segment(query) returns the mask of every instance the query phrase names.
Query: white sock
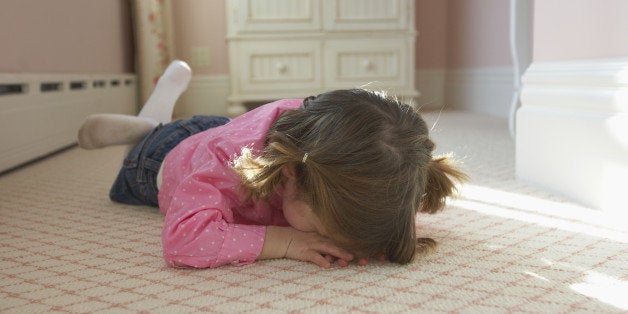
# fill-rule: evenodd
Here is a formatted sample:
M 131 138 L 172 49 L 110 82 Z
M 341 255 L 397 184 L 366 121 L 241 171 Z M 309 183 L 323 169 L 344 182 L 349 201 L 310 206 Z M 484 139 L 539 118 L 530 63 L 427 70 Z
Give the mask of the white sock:
M 139 142 L 160 123 L 150 118 L 118 114 L 95 114 L 87 117 L 80 129 L 78 133 L 78 142 L 80 147 L 86 149 L 94 149 L 114 145 L 135 144 Z
M 86 149 L 94 149 L 112 145 L 136 144 L 160 123 L 169 123 L 172 119 L 173 109 L 179 97 L 187 87 L 191 78 L 191 68 L 183 61 L 175 60 L 168 67 L 160 78 L 151 95 L 137 116 L 114 114 L 96 114 L 88 116 L 79 130 L 78 135 L 79 147 Z
M 177 100 L 186 89 L 191 79 L 191 69 L 185 62 L 178 60 L 174 60 L 167 68 L 158 81 L 152 93 L 140 111 L 137 117 L 145 117 L 153 119 L 161 123 L 166 123 L 172 120 L 173 109 Z

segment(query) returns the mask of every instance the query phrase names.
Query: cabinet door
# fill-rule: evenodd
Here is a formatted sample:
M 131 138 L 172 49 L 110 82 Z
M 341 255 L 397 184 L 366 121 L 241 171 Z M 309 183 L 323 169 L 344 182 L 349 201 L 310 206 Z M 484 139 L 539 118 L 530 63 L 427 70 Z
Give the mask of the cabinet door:
M 361 86 L 386 88 L 390 87 L 401 88 L 410 88 L 409 83 L 410 68 L 413 64 L 408 62 L 408 41 L 402 38 L 396 39 L 383 39 L 348 40 L 329 40 L 325 42 L 325 88 L 352 88 Z
M 318 89 L 322 86 L 321 67 L 321 47 L 319 41 L 291 41 L 259 40 L 234 43 L 234 47 L 239 51 L 237 60 L 240 71 L 238 76 L 241 92 L 261 92 L 295 90 L 307 90 Z
M 232 34 L 245 32 L 298 31 L 316 31 L 321 29 L 320 14 L 320 0 L 267 0 L 263 1 L 257 0 L 227 0 L 227 13 L 230 18 L 230 31 Z
M 403 30 L 411 28 L 413 29 L 415 25 L 410 25 L 409 15 L 414 14 L 414 4 L 413 0 L 326 0 L 322 2 L 324 6 L 324 26 L 326 30 L 357 30 L 361 31 L 374 30 Z

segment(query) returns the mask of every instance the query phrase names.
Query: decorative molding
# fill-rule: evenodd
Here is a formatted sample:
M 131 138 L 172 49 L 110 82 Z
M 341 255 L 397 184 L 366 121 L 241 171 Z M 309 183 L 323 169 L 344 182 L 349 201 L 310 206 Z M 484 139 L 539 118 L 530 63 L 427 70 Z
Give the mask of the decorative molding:
M 516 173 L 518 178 L 566 195 L 581 203 L 612 214 L 622 214 L 625 210 L 625 180 L 628 176 L 628 59 L 602 59 L 556 62 L 532 63 L 523 77 L 521 107 L 517 112 L 516 153 Z
M 628 113 L 628 59 L 602 59 L 598 60 L 589 60 L 557 62 L 533 63 L 523 77 L 522 101 L 528 106 L 541 106 L 550 107 L 558 110 L 568 108 L 575 110 L 591 111 L 601 114 Z
M 509 21 L 509 42 L 513 71 L 513 86 L 514 90 L 511 102 L 508 120 L 511 137 L 515 138 L 515 132 L 516 112 L 520 105 L 521 83 L 522 75 L 529 66 L 532 60 L 532 30 L 533 0 L 510 0 Z
M 418 108 L 432 110 L 439 110 L 447 107 L 444 102 L 445 88 L 445 80 L 447 73 L 446 69 L 442 68 L 436 69 L 416 69 L 415 74 L 416 89 L 420 91 L 420 96 L 416 99 L 415 103 Z
M 446 69 L 417 69 L 414 74 L 417 89 L 421 92 L 415 102 L 417 106 L 427 109 L 449 109 L 453 108 L 486 113 L 495 116 L 506 117 L 512 89 L 512 71 L 507 67 L 493 67 L 447 71 Z M 228 74 L 220 75 L 194 75 L 187 90 L 180 98 L 175 110 L 175 117 L 187 117 L 197 114 L 228 115 L 227 107 L 230 85 L 230 78 Z M 295 95 L 282 95 L 278 92 L 275 98 L 292 97 Z M 249 99 L 238 99 L 246 102 Z
M 513 68 L 508 66 L 498 67 L 486 67 L 459 69 L 447 71 L 445 81 L 445 90 L 444 103 L 446 108 L 452 108 L 461 109 L 506 118 L 508 115 L 514 89 L 513 74 Z
M 225 74 L 219 75 L 194 75 L 191 80 L 187 90 L 182 94 L 177 103 L 174 114 L 178 118 L 187 118 L 196 115 L 208 115 L 227 116 L 228 102 L 228 97 L 230 89 L 229 76 Z
M 583 86 L 628 87 L 628 58 L 614 58 L 610 59 L 589 59 L 554 62 L 534 62 L 528 69 L 523 78 L 524 85 L 537 84 L 547 84 L 549 83 L 562 85 Z

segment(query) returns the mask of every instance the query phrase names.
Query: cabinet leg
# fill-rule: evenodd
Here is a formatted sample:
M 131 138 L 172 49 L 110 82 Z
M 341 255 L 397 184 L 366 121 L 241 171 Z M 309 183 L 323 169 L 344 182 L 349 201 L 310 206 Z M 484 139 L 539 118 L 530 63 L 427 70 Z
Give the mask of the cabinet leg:
M 236 117 L 247 112 L 247 109 L 242 102 L 230 102 L 227 109 L 227 114 L 231 117 Z

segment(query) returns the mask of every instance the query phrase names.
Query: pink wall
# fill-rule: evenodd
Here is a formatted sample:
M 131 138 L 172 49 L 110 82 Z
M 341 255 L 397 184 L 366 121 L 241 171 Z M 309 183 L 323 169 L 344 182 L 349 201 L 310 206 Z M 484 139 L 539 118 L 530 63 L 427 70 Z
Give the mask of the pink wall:
M 0 72 L 110 72 L 134 72 L 133 57 L 132 25 L 128 0 L 91 1 L 77 0 L 42 1 L 38 0 L 3 0 L 0 16 L 0 42 L 4 43 L 0 53 Z M 500 0 L 416 0 L 416 26 L 419 33 L 416 49 L 416 67 L 424 69 L 460 68 L 509 65 L 510 61 L 508 42 L 508 1 Z M 187 0 L 172 2 L 176 56 L 190 62 L 193 48 L 208 48 L 210 52 L 210 65 L 205 67 L 195 67 L 195 74 L 228 74 L 227 46 L 225 39 L 226 29 L 225 0 Z M 607 21 L 616 34 L 626 34 L 626 22 L 620 21 L 619 12 L 628 12 L 628 2 L 621 0 L 606 0 L 616 6 L 615 14 Z M 590 4 L 585 9 L 590 11 L 595 9 L 592 0 L 556 0 L 551 2 L 541 1 L 539 7 L 550 7 L 556 2 L 577 1 Z M 577 26 L 567 14 L 550 13 L 565 20 L 564 25 Z M 545 50 L 535 51 L 542 58 L 551 58 L 553 53 L 546 44 Z M 603 36 L 593 36 L 596 30 L 578 30 L 602 42 Z M 618 40 L 604 45 L 628 46 L 628 41 Z M 552 43 L 552 31 L 548 31 L 541 40 Z M 550 15 L 539 19 L 540 23 L 551 25 Z M 612 28 L 619 23 L 624 28 Z
M 418 33 L 416 43 L 416 68 L 429 69 L 434 69 L 445 68 L 447 65 L 447 41 L 448 1 L 438 0 L 416 0 L 415 5 L 415 23 Z
M 420 69 L 469 68 L 478 67 L 507 66 L 511 64 L 509 41 L 509 1 L 501 0 L 416 0 L 416 26 L 418 33 L 416 48 L 416 67 Z
M 208 48 L 210 52 L 210 57 L 209 66 L 200 66 L 192 64 L 193 69 L 195 74 L 226 74 L 229 72 L 228 65 L 227 46 L 225 38 L 226 32 L 226 27 L 225 0 L 187 0 L 185 1 L 172 1 L 172 7 L 175 45 L 176 49 L 175 54 L 177 58 L 187 61 L 191 64 L 192 52 L 193 48 Z
M 132 26 L 129 0 L 88 1 L 82 0 L 58 0 L 52 1 L 30 0 L 2 0 L 0 12 L 0 72 L 55 73 L 123 73 L 134 72 Z
M 534 34 L 533 61 L 550 61 L 576 59 L 622 57 L 628 57 L 628 0 L 554 0 L 552 1 L 535 1 L 534 14 Z
M 494 66 L 506 66 L 511 64 L 509 42 L 509 1 L 501 0 L 448 0 L 447 41 L 447 64 L 449 68 L 489 67 Z

